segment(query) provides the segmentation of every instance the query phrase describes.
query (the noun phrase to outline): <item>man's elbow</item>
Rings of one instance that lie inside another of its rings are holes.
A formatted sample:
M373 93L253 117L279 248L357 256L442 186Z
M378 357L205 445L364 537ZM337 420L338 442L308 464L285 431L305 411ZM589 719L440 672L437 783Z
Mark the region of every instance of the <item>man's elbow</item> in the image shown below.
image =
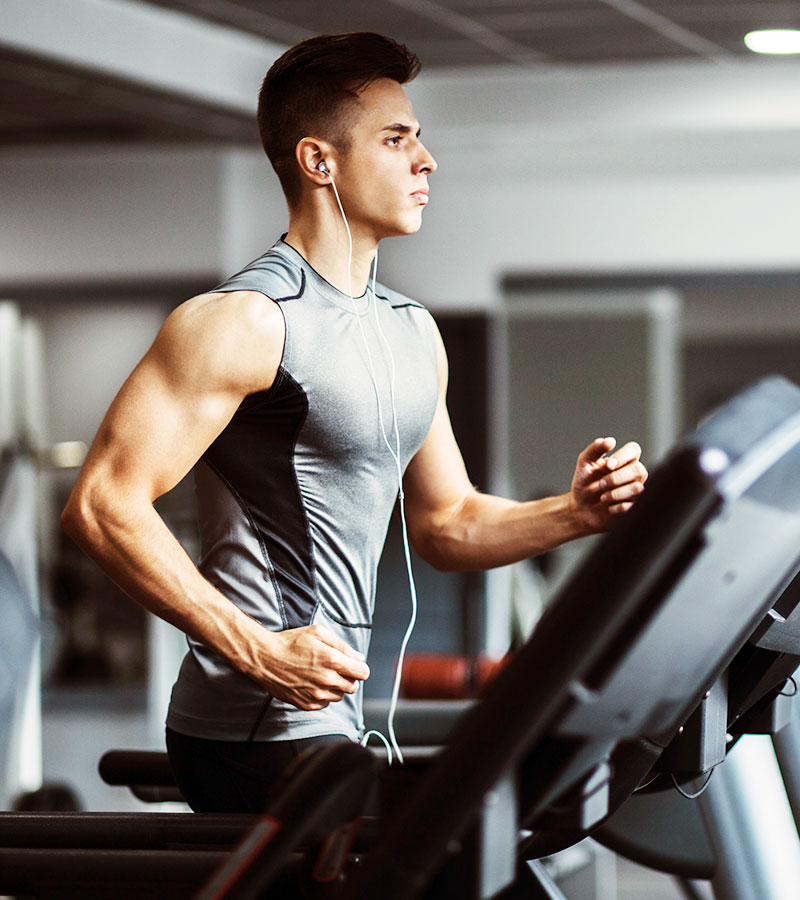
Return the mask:
M464 567L457 554L453 552L453 543L442 529L426 528L419 527L409 530L409 538L411 545L418 556L431 567L440 572L449 572L462 570Z
M413 513L409 515L409 539L416 553L427 563L439 572L465 571L473 568L468 550L473 536L472 520L469 513L470 492L457 503L447 508L426 512L422 515Z
M439 554L429 563L435 570L441 573L447 573L459 571L463 571L467 568L461 563L443 554Z
M440 548L436 546L436 542L423 540L419 539L410 539L411 544L416 554L426 563L439 572L445 572L454 571L457 567L452 565L446 554Z
M82 543L82 539L90 529L89 523L90 515L88 506L80 491L76 488L72 492L60 516L60 523L62 531L76 543Z
M65 534L81 547L87 547L96 541L101 529L100 523L102 519L101 505L97 497L89 490L79 483L73 490L61 514L60 521L61 527Z

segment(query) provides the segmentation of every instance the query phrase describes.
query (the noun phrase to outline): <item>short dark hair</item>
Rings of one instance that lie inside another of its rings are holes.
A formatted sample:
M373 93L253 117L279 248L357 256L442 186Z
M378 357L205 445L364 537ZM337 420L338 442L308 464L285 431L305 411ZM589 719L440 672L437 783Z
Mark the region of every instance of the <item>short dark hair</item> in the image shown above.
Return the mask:
M294 150L302 137L313 136L328 140L344 153L349 149L349 129L360 92L377 79L388 78L404 85L419 73L420 61L408 48L386 36L371 31L313 36L293 46L274 62L264 79L259 96L257 120L263 147L279 178L288 202L292 203L299 198L300 183Z

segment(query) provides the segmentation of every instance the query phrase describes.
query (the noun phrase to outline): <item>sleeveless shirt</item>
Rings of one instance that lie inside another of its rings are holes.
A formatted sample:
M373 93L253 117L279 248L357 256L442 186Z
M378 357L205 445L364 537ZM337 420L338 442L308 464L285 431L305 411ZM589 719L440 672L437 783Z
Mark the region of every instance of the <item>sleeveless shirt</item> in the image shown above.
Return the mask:
M381 435L379 412L393 448L392 380L403 470L424 441L432 421L438 394L435 326L425 307L381 285L352 301L315 272L298 252L281 239L266 253L213 291L254 290L275 301L284 317L286 333L282 360L272 388L246 397L232 419L199 460L194 472L201 546L200 572L249 616L274 632L319 623L367 657L374 606L377 567L398 493L397 467ZM178 733L219 740L282 740L336 733L358 740L363 731L362 688L319 711L303 711L268 694L265 689L230 666L219 654L192 639L172 692L167 724ZM374 323L376 313L390 349L389 353Z

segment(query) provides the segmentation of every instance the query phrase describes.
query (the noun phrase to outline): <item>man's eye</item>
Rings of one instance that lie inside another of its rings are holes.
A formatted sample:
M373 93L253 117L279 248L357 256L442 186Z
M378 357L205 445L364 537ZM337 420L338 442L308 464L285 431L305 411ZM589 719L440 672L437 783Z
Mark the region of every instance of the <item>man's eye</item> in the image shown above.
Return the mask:
M393 136L387 139L387 143L391 146L399 146L402 141L402 136Z

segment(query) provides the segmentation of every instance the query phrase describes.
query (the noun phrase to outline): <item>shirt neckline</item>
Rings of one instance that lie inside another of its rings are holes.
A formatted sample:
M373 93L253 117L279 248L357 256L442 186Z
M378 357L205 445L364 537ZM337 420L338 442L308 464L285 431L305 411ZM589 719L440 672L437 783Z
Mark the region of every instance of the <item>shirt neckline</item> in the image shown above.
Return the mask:
M369 283L363 294L350 298L349 295L339 290L320 274L305 258L299 251L286 241L284 233L272 249L287 257L295 257L307 272L307 277L313 281L316 290L337 306L353 315L364 316L368 313L372 303L372 291Z

